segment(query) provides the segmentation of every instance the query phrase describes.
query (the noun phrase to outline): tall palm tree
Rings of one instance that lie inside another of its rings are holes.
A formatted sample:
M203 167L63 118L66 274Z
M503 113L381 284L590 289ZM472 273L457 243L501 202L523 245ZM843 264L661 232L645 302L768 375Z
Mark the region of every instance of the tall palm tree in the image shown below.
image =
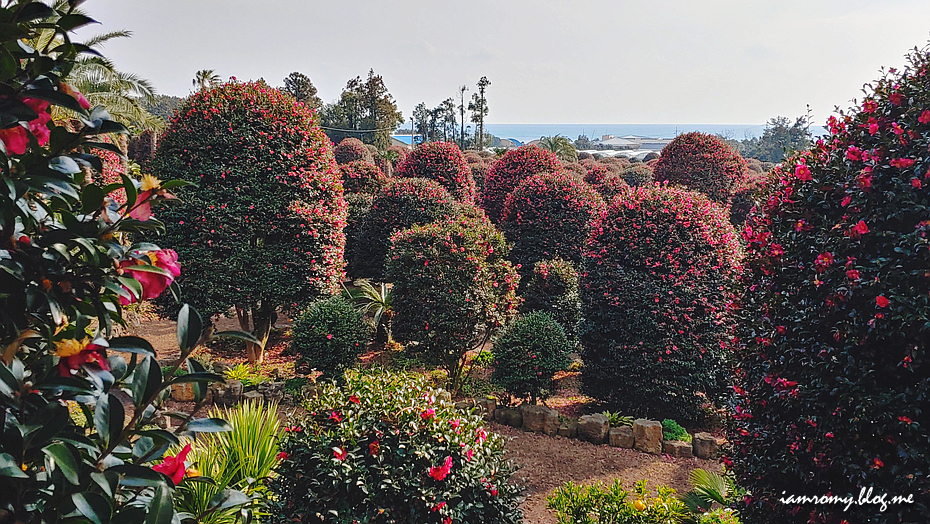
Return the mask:
M539 147L546 149L556 154L560 161L573 162L577 161L577 152L573 144L569 138L557 134L556 136L542 137L538 143Z
M193 86L198 87L198 91L202 91L219 84L222 82L222 78L211 69L197 71L192 82Z

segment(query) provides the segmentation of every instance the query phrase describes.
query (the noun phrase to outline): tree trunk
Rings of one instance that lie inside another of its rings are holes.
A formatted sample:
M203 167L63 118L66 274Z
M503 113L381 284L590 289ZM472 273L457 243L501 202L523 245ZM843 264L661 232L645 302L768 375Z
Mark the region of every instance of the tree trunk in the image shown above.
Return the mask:
M253 335L261 344L247 343L247 353L250 364L262 364L263 362L265 347L269 338L271 330L276 320L276 315L274 309L263 300L260 306L252 308L252 317L254 328L252 332Z

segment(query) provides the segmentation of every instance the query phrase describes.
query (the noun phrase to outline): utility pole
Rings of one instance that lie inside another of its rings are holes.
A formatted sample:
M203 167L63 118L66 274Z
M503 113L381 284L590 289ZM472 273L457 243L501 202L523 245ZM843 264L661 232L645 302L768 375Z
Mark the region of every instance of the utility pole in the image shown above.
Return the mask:
M464 113L465 115L464 94L468 89L466 85L462 85L459 89L460 99L460 103L459 107L460 113L460 124L461 128L460 139L460 149L464 151L465 134Z

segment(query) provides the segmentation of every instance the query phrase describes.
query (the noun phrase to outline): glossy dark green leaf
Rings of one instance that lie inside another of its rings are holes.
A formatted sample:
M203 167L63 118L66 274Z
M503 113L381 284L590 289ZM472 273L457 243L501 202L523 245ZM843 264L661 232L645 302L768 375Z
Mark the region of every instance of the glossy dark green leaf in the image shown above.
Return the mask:
M47 456L62 473L66 480L72 484L77 485L80 481L80 471L79 467L80 461L75 452L67 445L62 443L56 442L47 446L42 449L43 453Z
M57 23L63 30L68 31L90 24L99 23L88 16L76 13L72 13L61 17L57 22Z
M177 334L178 344L181 351L185 352L195 347L201 336L203 328L203 322L198 312L188 304L184 304L179 312L177 324Z
M93 184L91 184L84 187L81 194L82 210L83 213L88 214L95 212L103 205L104 198L104 194L100 187Z
M111 507L107 500L101 494L90 492L72 493L72 501L79 512L95 524L109 524L111 516Z
M17 381L11 369L5 365L1 360L0 363L0 393L8 397L13 397L14 392L20 391L20 386L19 381Z
M208 506L208 510L219 511L248 504L252 499L242 491L227 489L213 496L210 501Z
M70 175L75 174L80 172L80 168L75 160L67 156L58 156L51 159L48 164L49 168L58 172Z
M256 338L250 333L241 331L221 331L213 334L213 338L232 338L237 339L256 344L260 344L260 341Z
M132 382L132 390L134 403L137 409L141 407L146 402L153 398L157 392L161 389L162 381L161 368L157 361L151 356L146 356L138 366L134 373L134 378Z
M194 433L210 433L231 431L232 427L224 420L219 418L198 418L190 421L186 427L187 431Z
M155 490L154 496L152 498L146 515L145 524L171 524L174 516L173 502L170 490L167 485L161 484Z
M198 361L192 358L188 358L186 361L186 368L189 374L206 373L206 368ZM202 382L194 382L192 385L194 392L195 402L199 402L204 399L208 390L207 384Z
M78 101L73 97L63 92L49 89L32 89L27 91L29 97L41 99L49 102L55 105L61 106L81 114L86 112L80 105Z
M137 192L136 185L132 179L125 175L120 175L123 183L123 187L126 193L126 201L131 207L136 202L138 197Z
M171 384L189 383L190 382L202 384L216 382L222 382L225 380L223 376L213 373L205 372L196 372L192 373L188 373L177 377L171 380Z
M125 411L122 404L116 396L111 393L105 395L101 395L95 408L94 421L95 428L100 437L103 438L107 445L114 443L120 436L122 432L125 419Z
M23 472L19 464L18 464L13 456L7 453L0 453L0 477L15 478L28 478L27 474Z
M174 189L176 188L197 185L193 183L185 180L176 179L178 180L172 180L166 181L161 184L161 187L166 190Z
M32 21L33 20L52 17L55 13L53 9L42 2L31 2L20 9L17 13L14 21L19 23Z
M132 336L125 336L112 339L108 341L110 349L124 352L150 355L155 356L155 351L150 342L143 338Z
M166 479L164 475L146 466L127 464L116 466L107 469L107 473L114 473L119 475L119 484L126 486L145 486L152 487L165 485Z

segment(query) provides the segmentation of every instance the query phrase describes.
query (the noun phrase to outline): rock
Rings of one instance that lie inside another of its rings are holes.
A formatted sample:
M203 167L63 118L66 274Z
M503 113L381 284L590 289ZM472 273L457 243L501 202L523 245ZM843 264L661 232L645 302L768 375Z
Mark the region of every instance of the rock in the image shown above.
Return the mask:
M212 366L214 372L220 375L224 375L228 371L232 369L231 365L225 362L221 361L215 361Z
M609 444L614 447L629 449L633 447L634 439L633 428L628 426L622 426L609 429Z
M694 434L692 442L693 455L699 458L706 459L716 459L720 448L725 442L723 439L719 439L710 433L702 432Z
M310 399L314 398L318 395L318 391L317 387L315 383L305 384L307 385L302 386L300 391L301 395L304 399Z
M264 395L258 391L255 390L246 392L242 396L242 401L264 402Z
M281 381L282 382L274 382L262 383L258 385L258 390L263 396L266 403L280 403L283 399L285 382Z
M633 424L634 442L634 449L655 455L662 454L662 445L663 439L661 422L644 419L636 419Z
M578 424L577 420L571 419L559 427L557 434L564 437L569 438L575 438L577 435L577 428Z
M189 402L195 400L195 395L193 383L187 382L182 383L176 383L171 385L171 396L173 400L180 402Z
M436 394L437 401L449 403L453 400L449 391L439 389Z
M468 399L464 400L455 402L454 407L459 410L465 411L469 410L474 407L476 403L474 399Z
M230 407L236 405L240 400L243 390L243 386L240 380L228 380L224 383L215 385L211 388L213 397L213 402L217 405L223 407Z
M692 443L679 441L663 441L662 447L664 453L672 457L679 458L691 458L694 456L692 450Z
M578 438L583 440L598 444L604 443L607 437L609 429L609 425L607 417L602 414L595 414L593 415L586 415L579 418L577 428Z
M496 399L488 397L490 398L477 399L477 405L481 407L485 420L489 421L494 420L494 414L496 410Z
M532 432L541 433L551 436L556 434L560 425L558 412L545 406L524 404L519 408L522 415L523 427L526 431Z
M523 425L523 419L521 411L516 408L502 407L495 410L496 419L499 423L517 428L521 428Z

